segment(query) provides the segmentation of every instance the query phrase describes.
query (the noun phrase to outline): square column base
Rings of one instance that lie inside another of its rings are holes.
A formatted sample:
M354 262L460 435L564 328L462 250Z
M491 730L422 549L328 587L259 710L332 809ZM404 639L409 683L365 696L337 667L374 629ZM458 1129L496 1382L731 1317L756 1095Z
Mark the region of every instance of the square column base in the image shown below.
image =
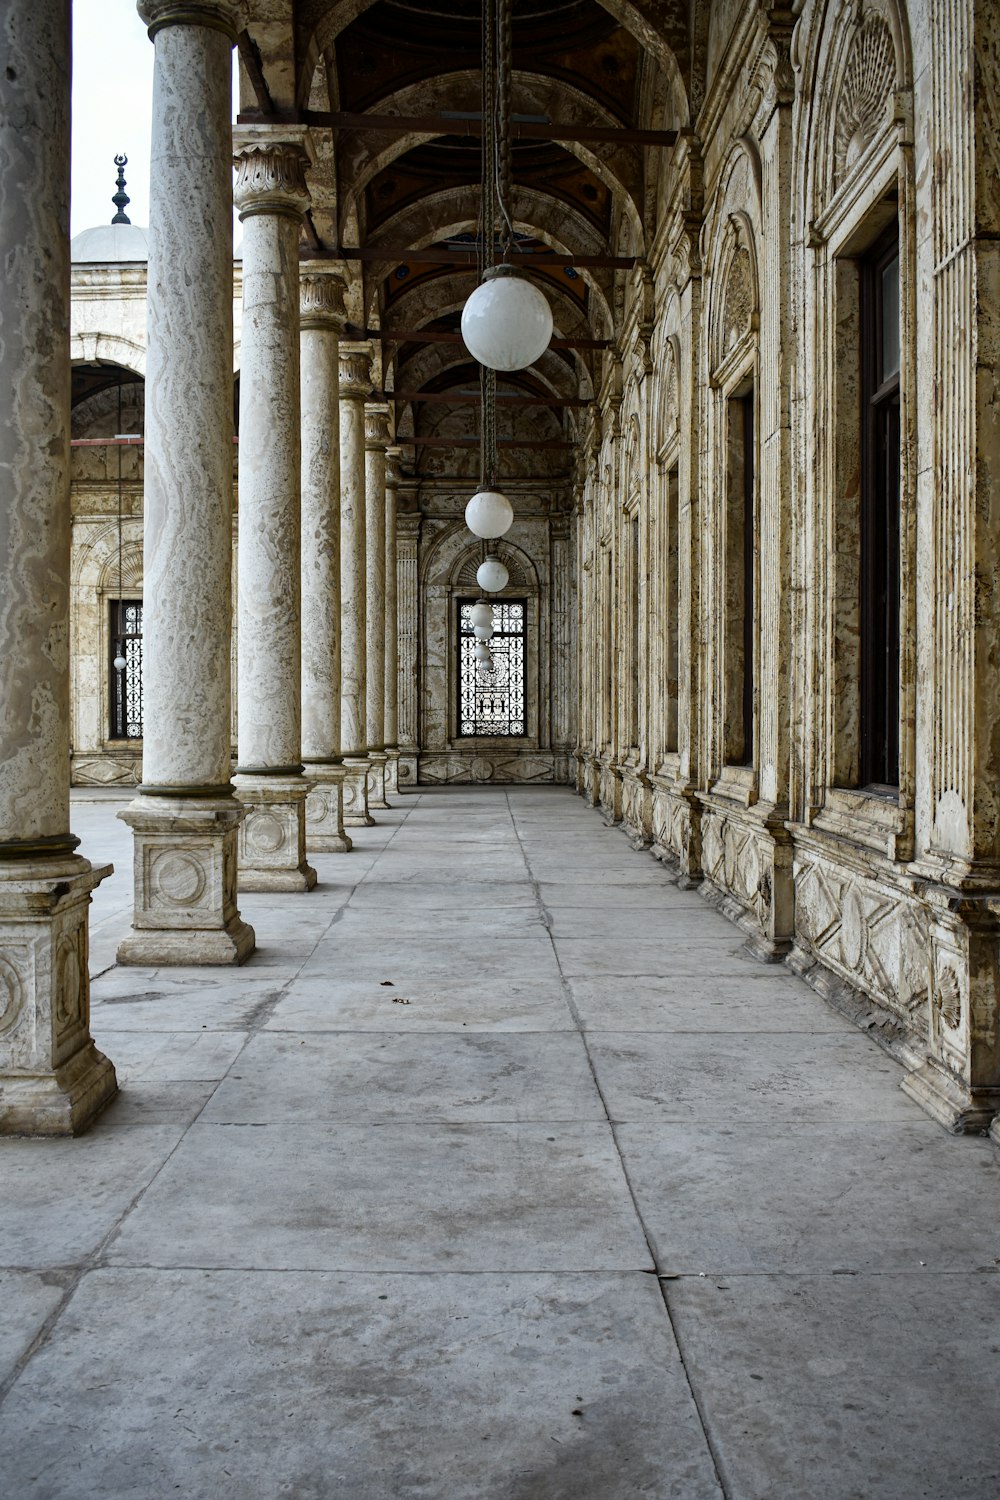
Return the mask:
M245 810L245 816L240 826L238 883L241 890L259 892L306 892L317 884L317 872L307 863L305 832L305 802L313 782L302 776L237 775L234 780L237 795Z
M376 820L368 813L368 782L369 758L359 756L345 757L343 762L345 774L343 785L343 820L346 827L371 826Z
M313 785L306 798L305 809L306 843L308 851L345 853L351 851L353 844L344 827L343 810L343 789L345 770L341 762L309 762L306 768Z
M369 769L367 775L367 803L369 809L388 809L390 805L386 799L386 778L388 757L384 751L368 751Z
M399 771L400 751L394 747L387 747L386 753L387 757L386 774L386 792L387 796L398 794L399 790Z
M236 904L237 840L244 809L234 796L210 798L141 796L117 815L134 830L134 908L131 934L119 946L117 957L120 964L149 966L236 965L243 963L256 946L253 929L242 920Z
M113 1064L96 1048L89 1032L89 968L88 911L92 889L113 870L111 865L94 868L85 859L70 855L3 861L0 865L0 1135L76 1135L87 1129L118 1091Z

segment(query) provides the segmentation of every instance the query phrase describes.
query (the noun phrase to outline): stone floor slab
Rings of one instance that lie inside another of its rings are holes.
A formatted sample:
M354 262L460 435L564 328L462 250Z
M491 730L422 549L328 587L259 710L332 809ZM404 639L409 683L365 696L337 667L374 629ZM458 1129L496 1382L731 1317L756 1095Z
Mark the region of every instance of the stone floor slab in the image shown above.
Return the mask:
M972 1274L937 1278L920 1271L909 1275L689 1278L666 1283L667 1297L688 1369L699 1396L730 1500L993 1500L1000 1491L1000 1424L996 1419L1000 1275Z
M652 1266L609 1128L604 1125L382 1125L215 1125L196 1123L123 1226L107 1255L115 1264L396 1271L632 1270Z
M208 1030L159 1032L150 1030L134 1031L105 1028L98 1017L92 1028L98 1045L105 1054L114 1058L120 1087L136 1081L219 1080L225 1075L245 1044L246 1033L233 1030L223 1031Z
M710 937L686 941L665 939L623 941L613 933L606 938L559 938L555 940L561 967L565 975L586 977L600 974L704 977L708 973L721 976L739 976L760 968L748 955L731 927L728 940Z
M281 1000L274 1006L265 1029L279 1031L397 1030L405 1027L407 1031L561 1031L577 1029L560 981L491 981L488 985L451 978L430 979L421 973L384 987L377 978L344 981L316 973L291 982Z
M48 1344L17 1384L0 1418L0 1467L18 1500L73 1500L106 1494L117 1500L159 1500L178 1493L186 1500L340 1500L720 1500L721 1491L655 1282L644 1276L421 1276L113 1271L88 1274Z
M48 1320L57 1309L65 1294L65 1277L59 1273L28 1271L0 1271L0 1385L8 1380ZM5 1471L0 1460L0 1475Z
M754 1271L790 1273L880 1271L993 1271L1000 1268L1000 1160L988 1140L954 1138L925 1118L907 1123L752 1125L731 1126L626 1124L615 1131L629 1179L661 1270L688 1274Z
M646 1034L591 1033L588 1045L611 1119L626 1122L698 1121L712 1124L777 1121L797 1122L920 1121L927 1117L898 1088L903 1070L873 1043L860 1035L650 1033Z
M134 1084L123 1090L86 1137L61 1140L3 1140L0 1155L0 1266L48 1269L76 1264L95 1253L179 1142L194 1116L203 1108L213 1085L189 1083L165 1085Z
M587 1031L688 1032L786 1032L858 1034L850 1022L795 979L787 970L759 967L745 978L719 977L712 973L695 982L694 977L570 977L567 981L577 1013Z
M605 1117L580 1036L565 1032L548 1034L446 1035L315 1034L308 1037L265 1033L252 1038L229 1076L223 1080L201 1117L204 1122L266 1123L318 1122L373 1123L398 1120L455 1122L602 1121Z

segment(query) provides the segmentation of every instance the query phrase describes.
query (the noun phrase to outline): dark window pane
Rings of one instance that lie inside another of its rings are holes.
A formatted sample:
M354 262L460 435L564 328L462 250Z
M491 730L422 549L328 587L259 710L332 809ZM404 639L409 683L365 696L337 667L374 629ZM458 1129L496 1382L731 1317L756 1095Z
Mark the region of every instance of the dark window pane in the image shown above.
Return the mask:
M897 253L881 270L881 339L880 384L899 373L900 365L899 292L899 259Z

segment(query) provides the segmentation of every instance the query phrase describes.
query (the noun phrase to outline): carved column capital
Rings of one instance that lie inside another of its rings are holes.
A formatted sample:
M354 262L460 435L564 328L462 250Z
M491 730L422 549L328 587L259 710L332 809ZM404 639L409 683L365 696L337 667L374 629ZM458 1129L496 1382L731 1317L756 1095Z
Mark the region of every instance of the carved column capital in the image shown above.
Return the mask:
M301 217L310 204L310 197L304 176L309 159L305 144L305 132L284 127L280 137L274 136L267 126L234 131L234 161L237 171L234 199L241 221L255 214L283 215L297 219Z
M386 450L391 441L388 407L384 405L365 405L365 443L366 451Z
M304 329L317 328L343 333L346 323L345 293L346 287L342 277L323 267L322 262L308 262L301 267L300 282L300 327Z
M150 39L154 38L157 32L169 26L200 26L220 31L235 44L240 22L240 7L235 0L141 0L137 7L140 16L147 26Z
M386 482L387 488L398 488L402 478L400 466L402 455L402 448L395 446L389 446L386 451Z
M340 351L340 395L342 399L368 400L372 393L371 364L370 357L366 352L354 350Z

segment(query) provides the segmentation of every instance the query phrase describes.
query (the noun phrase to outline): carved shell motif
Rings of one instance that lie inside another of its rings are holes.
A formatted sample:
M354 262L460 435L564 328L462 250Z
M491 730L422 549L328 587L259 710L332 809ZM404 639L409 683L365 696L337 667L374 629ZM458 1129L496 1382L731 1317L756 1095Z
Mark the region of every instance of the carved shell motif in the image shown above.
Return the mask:
M959 1027L961 1019L961 994L958 979L953 969L949 966L944 966L939 974L935 994L935 1004L942 1019L948 1027L954 1030Z
M749 251L744 247L739 247L731 263L726 288L723 317L721 357L725 357L751 327L755 304L753 276Z
M672 343L668 343L664 352L662 379L663 398L662 415L663 430L661 437L672 435L677 429L679 417L679 386L675 352Z
M884 120L887 101L896 86L896 62L894 42L888 25L880 15L868 15L852 43L837 108L834 137L834 186L838 185L875 138Z

